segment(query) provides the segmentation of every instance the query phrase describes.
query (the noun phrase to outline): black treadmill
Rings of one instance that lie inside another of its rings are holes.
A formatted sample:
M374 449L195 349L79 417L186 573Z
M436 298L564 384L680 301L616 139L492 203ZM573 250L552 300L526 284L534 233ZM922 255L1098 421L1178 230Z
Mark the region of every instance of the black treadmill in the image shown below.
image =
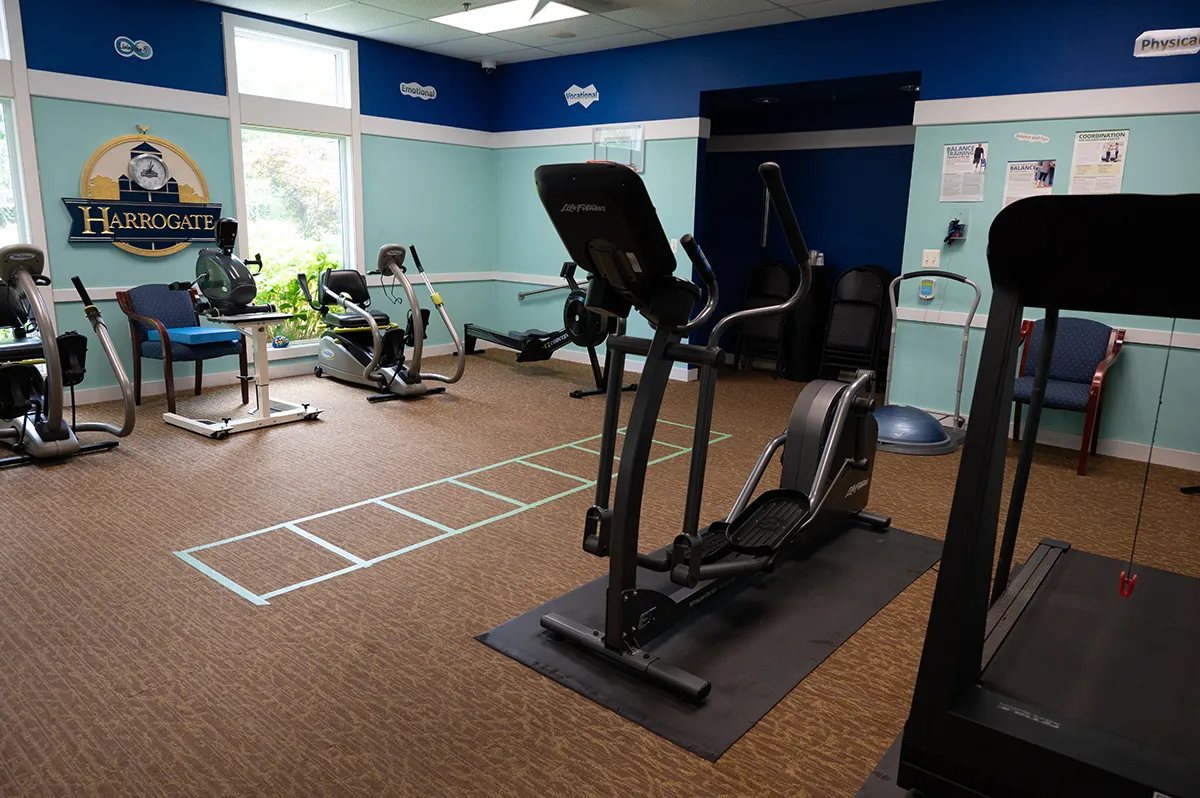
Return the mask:
M1134 567L1139 578L1131 592L1123 577L1129 562L1083 552L1059 540L1043 540L1010 584L1007 574L1028 476L1059 310L1200 319L1200 249L1167 247L1154 258L1154 282L1132 278L1124 251L1158 240L1164 231L1192 229L1200 215L1200 194L1173 196L1048 196L1016 202L998 214L990 230L988 256L993 292L964 449L912 705L901 743L898 784L913 796L1080 797L1188 798L1200 795L1200 579L1149 567ZM1026 432L1030 445L1021 450L995 584L991 585L1020 325L1026 308L1046 308L1046 329Z

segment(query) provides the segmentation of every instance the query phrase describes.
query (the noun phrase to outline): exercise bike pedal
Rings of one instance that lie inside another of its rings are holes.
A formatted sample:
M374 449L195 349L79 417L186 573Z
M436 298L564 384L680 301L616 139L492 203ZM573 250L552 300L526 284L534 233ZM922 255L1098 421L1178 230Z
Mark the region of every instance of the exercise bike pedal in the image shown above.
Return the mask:
M803 492L787 489L776 489L764 493L748 506L730 525L726 534L730 546L737 552L757 556L766 556L775 553L790 539L807 518L810 507L810 500Z

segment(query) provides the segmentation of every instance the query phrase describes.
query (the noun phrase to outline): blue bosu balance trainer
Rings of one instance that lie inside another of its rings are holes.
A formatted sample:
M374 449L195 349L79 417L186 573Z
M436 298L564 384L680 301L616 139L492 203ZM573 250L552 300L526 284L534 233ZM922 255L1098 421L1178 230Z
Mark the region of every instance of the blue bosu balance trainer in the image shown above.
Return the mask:
M970 327L981 299L981 291L973 281L959 274L938 270L920 270L898 276L890 283L889 294L892 309L891 322L891 335L884 406L874 411L879 430L877 449L898 454L919 455L942 455L956 452L966 435L966 422L960 411ZM957 381L957 393L953 415L944 414L938 415L907 405L894 405L890 403L890 390L894 369L898 311L899 284L903 281L917 278L943 278L963 283L975 290L975 298L964 322Z

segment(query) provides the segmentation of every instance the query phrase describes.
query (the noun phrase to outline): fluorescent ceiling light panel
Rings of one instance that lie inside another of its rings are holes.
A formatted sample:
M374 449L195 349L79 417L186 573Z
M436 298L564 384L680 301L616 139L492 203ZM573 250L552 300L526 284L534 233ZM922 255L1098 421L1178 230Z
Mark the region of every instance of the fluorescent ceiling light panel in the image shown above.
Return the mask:
M585 11L555 2L551 2L536 15L532 16L537 4L537 0L511 0L507 2L433 18L432 21L481 34L487 34L573 18L588 15Z

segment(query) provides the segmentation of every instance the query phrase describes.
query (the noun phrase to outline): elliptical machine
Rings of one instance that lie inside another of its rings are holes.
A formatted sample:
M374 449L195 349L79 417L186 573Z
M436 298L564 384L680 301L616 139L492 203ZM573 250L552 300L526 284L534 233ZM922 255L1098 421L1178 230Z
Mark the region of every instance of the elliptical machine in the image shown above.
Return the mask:
M403 331L383 312L370 309L371 298L365 276L356 269L326 269L319 275L316 300L312 296L306 273L299 273L297 279L304 296L311 306L322 314L326 328L320 340L320 350L315 374L375 388L384 392L367 398L369 402L379 402L445 392L445 386L432 387L423 380L452 384L460 380L465 368L465 351L440 295L434 288L422 266L415 246L406 250L402 245L388 244L379 249L376 268L370 275L389 275L402 286L410 306L406 327ZM430 311L420 307L405 266L406 255L410 250L415 266L429 291L431 299L452 338L456 350L457 366L452 376L420 371ZM405 346L412 347L412 359L405 364Z
M760 169L800 273L795 292L781 304L738 311L717 322L706 346L680 343L682 338L704 325L716 310L718 283L698 244L690 234L679 240L708 291L702 311L691 317L701 287L673 275L676 261L641 178L626 166L603 162L542 166L534 173L539 195L570 255L591 274L586 307L598 313L625 319L634 308L656 329L653 340L617 335L607 341L608 373L621 373L626 355L645 356L645 366L625 433L615 497L610 505L611 468L617 440L621 397L619 381L609 380L594 506L587 511L582 545L585 552L610 559L603 630L555 613L541 617L541 627L587 651L603 656L641 678L694 701L704 700L712 686L706 679L665 662L642 647L706 606L708 597L755 574L771 571L782 558L807 555L855 523L884 532L891 519L866 511L878 431L874 419L874 373L860 370L852 382L810 381L797 399L786 431L768 442L728 516L701 529L699 519L718 367L725 361L719 339L732 324L751 318L786 313L802 301L813 282L807 251L777 165L766 162ZM659 411L674 361L700 366L701 373L693 448L682 530L671 546L651 554L638 552L638 539L645 474ZM777 450L784 448L780 486L749 502ZM641 571L666 573L677 587L669 592L638 586Z
M17 244L0 248L0 325L13 327L14 340L0 343L0 445L17 453L0 460L0 469L117 448L118 440L81 443L75 433L102 432L121 439L134 430L136 415L132 389L99 310L92 302L78 276L72 279L88 318L121 388L125 415L121 426L97 422L75 422L74 387L83 381L86 371L87 338L74 331L56 335L53 321L37 287L51 285L44 273L44 254L30 245ZM72 390L72 419L69 424L63 417L63 388Z

